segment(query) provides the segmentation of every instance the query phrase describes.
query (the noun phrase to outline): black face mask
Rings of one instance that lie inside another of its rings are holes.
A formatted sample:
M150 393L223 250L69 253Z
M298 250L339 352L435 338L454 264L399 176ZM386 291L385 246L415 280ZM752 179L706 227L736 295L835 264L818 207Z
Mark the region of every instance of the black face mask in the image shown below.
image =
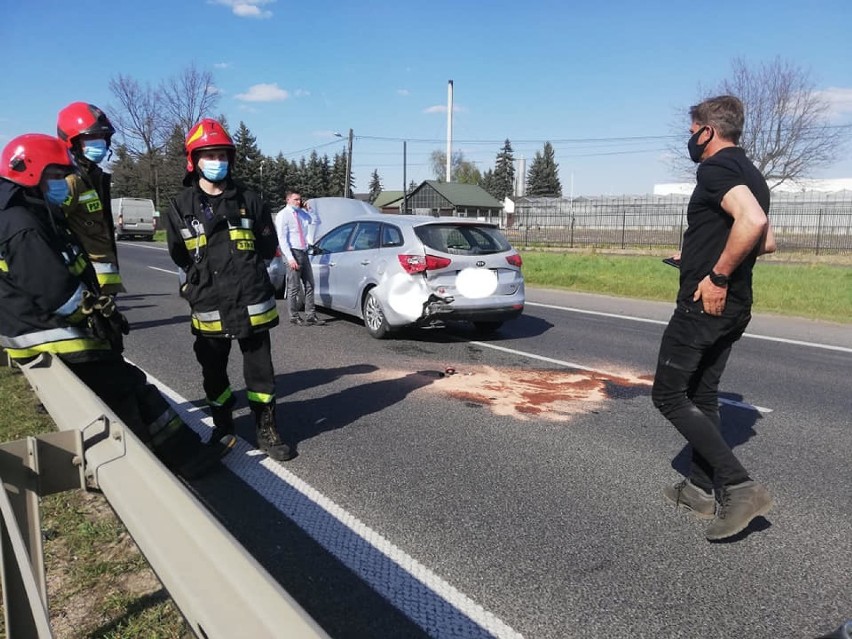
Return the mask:
M687 145L690 158L694 163L701 163L701 158L709 142L713 139L715 132L712 128L705 126L694 133L690 138ZM698 140L703 131L709 128L711 133L708 139L703 144L699 144Z

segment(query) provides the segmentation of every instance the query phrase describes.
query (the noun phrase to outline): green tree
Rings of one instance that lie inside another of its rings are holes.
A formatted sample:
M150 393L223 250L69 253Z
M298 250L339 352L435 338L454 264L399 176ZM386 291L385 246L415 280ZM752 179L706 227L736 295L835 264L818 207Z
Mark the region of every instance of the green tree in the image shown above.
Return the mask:
M487 169L482 175L479 185L490 194L494 195L494 173L492 169Z
M232 136L236 148L235 165L232 169L233 178L255 192L260 193L261 188L260 179L260 163L264 158L258 147L256 138L242 120L237 130Z
M323 190L321 196L326 197L331 195L331 166L329 158L327 154L324 154L320 161L320 168L322 179Z
M330 175L329 192L330 196L342 197L345 195L346 175L346 165L347 161L345 152L335 153L332 163ZM353 184L350 173L350 188Z
M463 152L457 151L452 153L451 168L451 181L472 184L479 184L481 179L481 175L474 163L465 159ZM444 182L446 177L446 152L439 150L434 150L430 156L430 162L436 181L440 182Z
M315 149L306 162L303 157L301 162L304 163L304 168L300 165L301 176L300 185L302 196L307 199L315 197L322 197L326 191L326 187L324 183L323 165Z
M497 199L501 201L514 193L514 185L515 177L514 160L512 147L509 139L506 139L503 146L497 155L496 162L492 178L490 183L491 189L486 189Z
M124 143L113 147L113 156L110 167L112 178L112 186L111 193L113 197L148 197L148 185L141 178L136 166L137 162Z
M371 178L369 186L369 202L371 203L375 202L378 197L382 192L383 188L379 174L377 169L374 169Z
M463 161L459 166L454 176L454 181L460 183L478 185L482 179L481 173L474 163L469 161Z
M160 186L160 192L161 206L167 206L167 202L178 193L183 186L182 182L186 172L186 159L184 141L185 132L177 126L173 128L172 134L167 141L162 153L159 168L158 182Z
M551 143L547 140L541 152L537 151L531 163L527 178L526 191L527 196L562 197L562 189L558 174L558 165L555 161L555 153Z

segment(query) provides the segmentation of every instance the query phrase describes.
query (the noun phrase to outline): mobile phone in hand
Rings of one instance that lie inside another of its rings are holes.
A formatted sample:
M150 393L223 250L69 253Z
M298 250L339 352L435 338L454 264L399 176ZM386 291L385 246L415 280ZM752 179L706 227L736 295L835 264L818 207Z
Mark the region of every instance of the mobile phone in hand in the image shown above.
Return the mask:
M662 260L662 262L666 264L679 269L681 265L681 261L679 259L675 259L671 257Z

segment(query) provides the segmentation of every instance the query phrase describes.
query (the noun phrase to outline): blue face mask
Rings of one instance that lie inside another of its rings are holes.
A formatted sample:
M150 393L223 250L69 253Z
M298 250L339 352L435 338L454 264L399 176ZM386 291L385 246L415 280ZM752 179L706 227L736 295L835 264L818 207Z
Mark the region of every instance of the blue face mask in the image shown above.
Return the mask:
M212 182L216 182L224 180L228 173L228 169L229 165L228 161L210 160L203 160L204 163L201 169L203 176L208 180Z
M94 163L100 163L106 155L108 148L108 146L105 140L90 140L83 142L82 153L85 158Z
M45 198L47 202L58 205L63 203L68 198L69 192L69 188L65 179L50 179L46 181L47 189L45 192Z

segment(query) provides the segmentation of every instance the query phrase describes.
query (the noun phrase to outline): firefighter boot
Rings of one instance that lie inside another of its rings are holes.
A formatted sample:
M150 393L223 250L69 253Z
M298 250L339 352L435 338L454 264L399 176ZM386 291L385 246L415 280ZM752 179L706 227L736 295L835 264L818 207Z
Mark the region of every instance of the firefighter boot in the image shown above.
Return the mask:
M211 411L214 427L211 437L207 443L214 446L220 444L222 455L227 454L236 445L235 428L230 404L224 406L211 406Z
M272 459L276 461L287 461L295 457L295 453L287 444L283 442L277 430L275 418L275 409L274 404L267 404L255 409L255 415L257 423L257 437L258 447Z
M169 438L154 450L157 455L167 467L177 474L189 480L195 479L221 468L219 461L223 455L220 444L213 446L202 444L200 437L185 424L178 421L177 427Z

